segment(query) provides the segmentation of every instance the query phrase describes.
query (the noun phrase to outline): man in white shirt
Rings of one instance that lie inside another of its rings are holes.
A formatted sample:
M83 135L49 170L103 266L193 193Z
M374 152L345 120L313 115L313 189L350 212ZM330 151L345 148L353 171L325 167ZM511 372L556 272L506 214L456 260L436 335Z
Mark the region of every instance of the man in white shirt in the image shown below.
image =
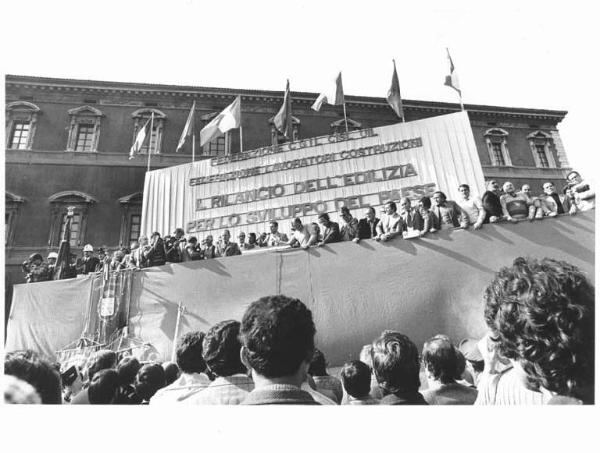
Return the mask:
M274 221L270 221L270 232L266 239L267 246L274 246L285 245L289 240L286 234L278 231L278 222Z
M385 242L397 236L401 236L402 230L402 218L397 212L396 202L390 201L385 206L385 214L377 225L377 230L378 236L373 239Z
M485 219L486 213L484 209L480 197L470 195L470 187L466 184L461 184L458 189L461 196L457 203L467 215L469 224L473 226L474 229L480 229Z
M309 231L309 228L303 225L300 218L296 217L292 224L292 236L290 240L287 244L293 247L297 244L304 249L308 249L312 245L316 244L318 239L317 235L313 232Z

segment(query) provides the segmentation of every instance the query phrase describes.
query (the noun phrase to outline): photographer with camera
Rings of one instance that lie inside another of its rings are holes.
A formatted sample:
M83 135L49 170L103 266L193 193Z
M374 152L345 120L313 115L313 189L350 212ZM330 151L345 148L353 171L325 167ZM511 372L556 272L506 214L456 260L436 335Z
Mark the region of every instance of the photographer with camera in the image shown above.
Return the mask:
M573 196L573 200L576 206L578 211L586 211L595 208L595 192L589 183L583 180L580 174L576 171L571 171L567 176L567 184Z
M147 261L149 267L164 265L166 262L166 254L165 245L161 236L159 232L155 232L151 234L150 243L150 247L143 252L143 256Z
M47 263L43 262L43 258L41 254L35 253L30 256L28 260L24 261L22 264L22 269L25 274L25 278L27 283L31 283L51 280L51 275L50 270Z

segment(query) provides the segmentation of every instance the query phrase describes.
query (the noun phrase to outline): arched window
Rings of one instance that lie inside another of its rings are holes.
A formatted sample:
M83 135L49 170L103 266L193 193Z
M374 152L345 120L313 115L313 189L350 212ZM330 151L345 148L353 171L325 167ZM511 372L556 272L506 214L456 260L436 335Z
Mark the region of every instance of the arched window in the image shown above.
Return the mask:
M138 240L141 232L141 220L142 202L143 196L142 192L136 192L118 199L118 201L122 208L122 213L120 237L120 247L129 247L132 242Z
M512 166L512 164L508 150L507 143L508 132L499 128L493 128L487 130L484 135L488 149L491 165L496 166Z
M16 229L17 221L21 206L26 200L25 198L6 191L5 194L5 246L9 247L12 246Z
M41 112L39 107L29 102L21 101L7 103L6 110L6 146L8 149L31 150L35 133L38 116Z
M146 139L144 145L139 152L142 154L148 154L149 150L151 154L161 154L162 140L164 127L167 117L162 111L151 108L147 108L143 109L139 109L132 113L132 117L134 121L132 144L135 142L138 132L152 116L153 112L154 114L152 122L152 131L149 139Z
M202 152L204 155L211 156L215 156L226 155L230 154L231 148L231 131L228 131L213 140L209 143L204 145ZM201 124L201 128L205 127L208 124L221 112L213 112L208 114L202 115L200 116Z
M556 164L550 148L550 145L552 138L550 134L539 130L532 133L527 136L536 167L541 168L556 168Z
M299 119L293 116L292 117L292 136L291 140L285 137L280 131L275 128L274 123L274 117L269 118L268 121L271 127L271 144L276 145L291 141L295 141L300 139L300 125L301 123Z
M331 134L338 134L346 132L346 122L343 117L342 119L330 123L330 130ZM350 118L347 118L348 132L362 129L362 124Z
M51 206L51 224L48 245L52 247L57 247L64 234L67 217L68 207L74 207L74 214L71 222L70 243L71 247L78 247L84 244L87 226L87 220L90 207L98 201L90 195L83 192L75 191L64 191L51 195L48 199Z
M101 125L101 118L105 115L99 110L90 106L82 106L68 111L70 118L69 135L67 145L67 151L82 152L97 152Z

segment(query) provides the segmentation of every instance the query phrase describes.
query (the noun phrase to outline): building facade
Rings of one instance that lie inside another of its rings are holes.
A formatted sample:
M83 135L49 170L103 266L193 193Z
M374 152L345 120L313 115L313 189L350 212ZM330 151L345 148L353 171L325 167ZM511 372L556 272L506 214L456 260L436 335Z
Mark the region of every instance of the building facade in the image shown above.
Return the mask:
M86 243L113 249L128 244L140 234L142 193L149 152L151 169L187 163L192 160L192 144L188 142L178 154L175 150L192 104L196 102L195 129L196 133L240 94L242 102L242 147L238 130L234 130L201 149L195 148L195 159L202 159L280 143L285 139L273 127L272 119L283 101L283 92L60 79L7 75L6 80L6 134L5 255L7 287L24 281L20 265L31 253L56 251L61 238L68 206L75 206L70 246L78 255ZM541 183L553 180L560 188L570 167L557 127L567 112L563 111L466 105L485 178L531 185L534 192L541 192ZM292 92L294 140L346 131L341 107L325 105L319 113L310 109L318 93ZM351 130L395 124L398 120L384 98L346 96L348 125ZM406 122L459 111L458 104L403 100ZM150 141L135 158L129 160L129 152L137 133L151 116L153 125Z

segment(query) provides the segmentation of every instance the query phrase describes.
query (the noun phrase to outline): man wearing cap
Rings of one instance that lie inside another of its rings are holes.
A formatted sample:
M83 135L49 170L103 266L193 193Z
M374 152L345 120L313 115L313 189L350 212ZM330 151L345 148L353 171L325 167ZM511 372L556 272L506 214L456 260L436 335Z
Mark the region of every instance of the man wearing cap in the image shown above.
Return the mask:
M35 253L30 256L22 265L23 272L26 274L25 277L27 283L32 283L36 282L47 281L51 279L51 275L47 264L43 262L43 258L41 254Z
M78 267L77 273L86 275L91 272L95 272L100 262L98 258L93 255L93 246L90 244L86 244L83 249L83 258L80 265Z
M58 258L58 254L55 252L50 252L47 257L47 261L49 272L50 277L49 279L51 280L54 273L56 262Z

